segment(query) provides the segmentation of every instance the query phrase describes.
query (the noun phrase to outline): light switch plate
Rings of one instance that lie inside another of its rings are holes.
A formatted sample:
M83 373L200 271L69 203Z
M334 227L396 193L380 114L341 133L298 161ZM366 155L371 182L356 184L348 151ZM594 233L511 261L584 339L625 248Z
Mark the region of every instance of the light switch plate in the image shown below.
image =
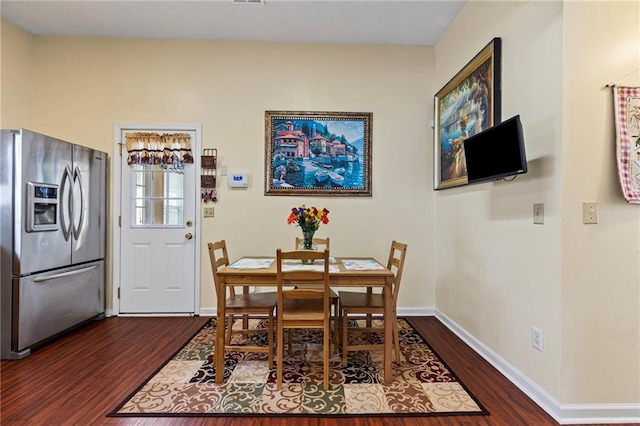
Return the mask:
M204 207L203 212L203 216L206 218L210 217L214 217L214 207Z
M533 223L536 224L544 224L544 203L537 203L533 204Z
M598 202L582 202L582 208L583 224L598 224Z

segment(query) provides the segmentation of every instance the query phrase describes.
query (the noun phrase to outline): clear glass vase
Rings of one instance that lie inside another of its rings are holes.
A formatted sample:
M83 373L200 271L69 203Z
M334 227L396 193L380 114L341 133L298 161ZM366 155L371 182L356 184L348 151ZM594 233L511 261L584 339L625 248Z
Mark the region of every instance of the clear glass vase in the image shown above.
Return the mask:
M313 241L314 231L307 231L303 233L303 241L299 245L298 250L317 250L317 244ZM314 260L307 260L303 259L302 264L312 264Z

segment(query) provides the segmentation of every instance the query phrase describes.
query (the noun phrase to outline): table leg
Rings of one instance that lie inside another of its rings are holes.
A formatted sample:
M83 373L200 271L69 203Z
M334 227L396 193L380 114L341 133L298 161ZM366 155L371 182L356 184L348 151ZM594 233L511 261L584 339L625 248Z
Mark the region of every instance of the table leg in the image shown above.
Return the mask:
M220 384L223 383L224 377L224 356L225 334L225 303L226 285L224 277L220 276L218 285L216 289L217 297L217 318L216 335L214 353L214 365L216 373L215 382Z
M392 359L393 339L393 329L392 320L394 319L392 301L392 292L393 278L389 276L386 280L385 291L384 290L385 300L384 331L384 381L388 386L393 380Z

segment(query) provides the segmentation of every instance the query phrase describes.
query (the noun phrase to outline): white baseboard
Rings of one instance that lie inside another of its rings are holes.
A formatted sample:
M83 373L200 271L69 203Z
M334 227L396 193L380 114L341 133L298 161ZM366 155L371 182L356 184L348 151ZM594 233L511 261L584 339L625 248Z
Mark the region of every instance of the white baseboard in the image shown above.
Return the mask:
M144 318L151 317L191 317L195 314L187 313L139 313L141 314L135 313L121 313L117 316L124 317L140 317Z
M399 317L412 316L435 316L436 310L432 307L421 307L417 308L399 308L397 313ZM217 308L213 307L209 307L205 308L200 308L200 316L217 316Z
M217 314L217 308L205 308L201 307L200 310L200 316L216 316Z
M433 307L408 308L407 308L398 307L397 312L398 317L417 316L436 316L436 309Z
M436 317L456 335L494 367L560 424L640 423L640 404L560 404L555 398L493 351L444 314L434 309Z

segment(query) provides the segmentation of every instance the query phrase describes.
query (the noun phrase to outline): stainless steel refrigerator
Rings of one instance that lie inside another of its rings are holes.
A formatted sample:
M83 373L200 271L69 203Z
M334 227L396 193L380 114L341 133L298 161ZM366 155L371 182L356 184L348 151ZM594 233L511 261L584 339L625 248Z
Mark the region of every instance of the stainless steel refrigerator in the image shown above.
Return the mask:
M56 336L86 321L104 317L105 301L106 186L107 154L102 152L23 129L1 131L0 170L0 353L2 359L19 359L29 355L32 349L41 345Z

